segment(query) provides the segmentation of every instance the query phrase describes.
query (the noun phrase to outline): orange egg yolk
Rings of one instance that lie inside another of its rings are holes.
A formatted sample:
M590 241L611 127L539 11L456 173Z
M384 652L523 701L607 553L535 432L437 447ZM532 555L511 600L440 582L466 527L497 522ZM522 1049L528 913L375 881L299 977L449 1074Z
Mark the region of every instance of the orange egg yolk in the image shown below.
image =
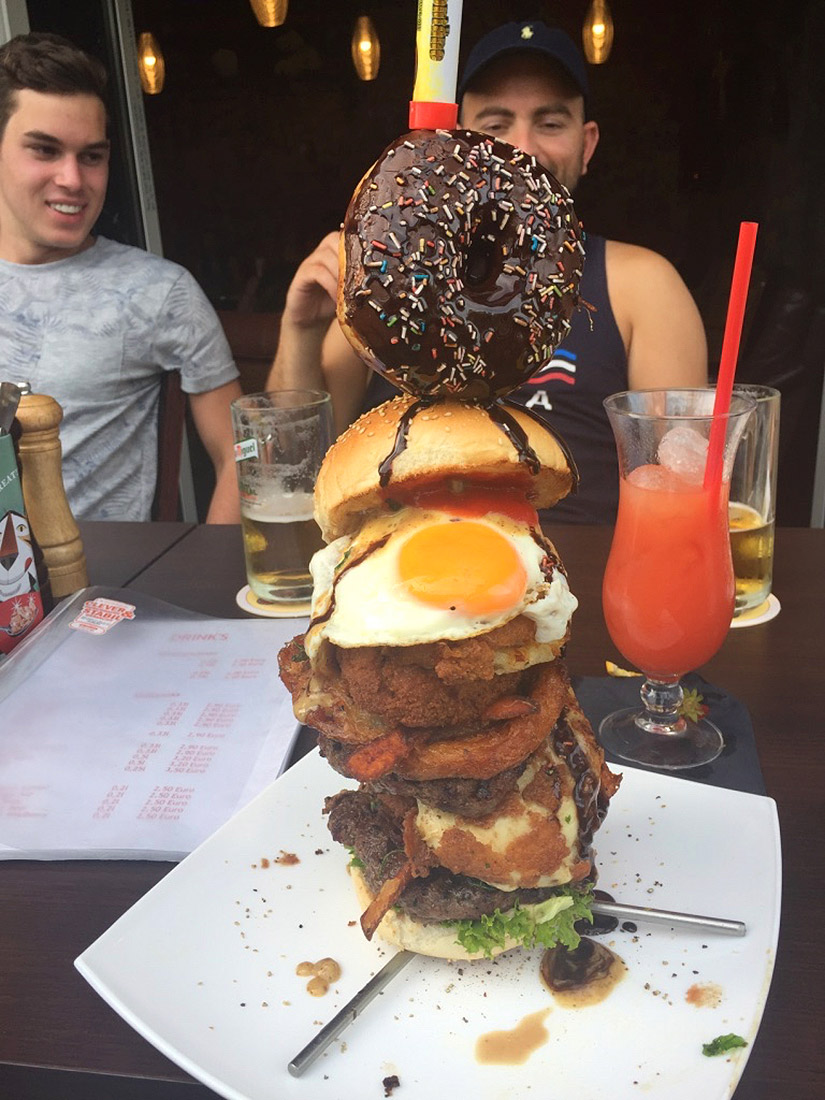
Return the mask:
M514 545L508 538L488 525L470 520L456 520L422 527L406 540L399 550L399 570L402 581L410 594L420 601L434 607L453 610L469 615L482 616L511 608L524 596L527 580L526 570Z

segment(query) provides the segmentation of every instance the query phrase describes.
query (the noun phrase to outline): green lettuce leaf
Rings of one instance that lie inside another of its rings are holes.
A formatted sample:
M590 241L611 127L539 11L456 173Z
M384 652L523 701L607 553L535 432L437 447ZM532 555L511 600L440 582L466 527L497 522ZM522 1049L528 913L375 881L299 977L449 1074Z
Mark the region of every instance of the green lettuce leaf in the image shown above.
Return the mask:
M550 947L561 944L572 950L579 945L580 937L574 926L576 922L583 919L592 923L592 887L567 886L559 887L556 895L540 903L521 906L517 904L503 914L498 907L491 915L483 915L479 919L444 922L456 928L457 941L470 953L482 952L486 957L492 957L494 948L504 948L508 941L530 948L536 945Z
M708 1043L703 1044L702 1050L704 1055L709 1057L720 1055L734 1049L747 1046L748 1044L744 1038L734 1033L727 1034L718 1036Z
M358 856L354 848L347 846L347 850L350 856L349 866L353 868L357 868L361 869L365 868L365 864Z

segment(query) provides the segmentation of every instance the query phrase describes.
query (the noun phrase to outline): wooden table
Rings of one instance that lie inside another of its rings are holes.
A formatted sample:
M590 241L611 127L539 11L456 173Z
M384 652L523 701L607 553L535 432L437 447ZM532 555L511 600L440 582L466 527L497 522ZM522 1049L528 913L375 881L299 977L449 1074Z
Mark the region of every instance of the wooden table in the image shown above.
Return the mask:
M194 524L165 522L153 523L93 521L81 521L78 525L86 557L89 586L125 587L138 575L194 529Z
M701 672L745 702L752 715L767 791L778 803L782 831L784 871L782 928L775 974L764 1018L735 1100L820 1099L825 1095L825 960L817 938L825 916L825 752L822 745L823 664L821 635L825 616L825 591L820 574L825 555L825 530L788 529L778 532L774 589L782 604L782 613L769 624L731 631L719 654ZM215 1095L192 1081L120 1020L73 969L73 959L170 869L168 863L90 862L11 862L0 865L0 1097L16 1100L194 1100ZM241 540L237 527L180 527L181 539L172 539L160 557L149 555L130 587L188 608L226 617L241 616L234 597L244 580ZM567 658L572 673L602 675L605 658L619 659L607 636L601 614L600 585L611 533L606 528L564 527L552 532L580 601ZM83 531L90 552L104 563L106 541L115 553L118 540L106 525ZM153 540L152 525L146 525L147 546Z

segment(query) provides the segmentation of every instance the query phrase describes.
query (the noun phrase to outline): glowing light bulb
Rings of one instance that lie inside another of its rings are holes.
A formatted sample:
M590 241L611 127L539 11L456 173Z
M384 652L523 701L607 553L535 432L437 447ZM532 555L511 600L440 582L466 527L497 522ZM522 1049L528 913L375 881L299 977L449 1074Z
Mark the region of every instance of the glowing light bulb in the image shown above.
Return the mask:
M151 32L144 32L139 36L137 49L138 57L138 66L142 90L148 95L156 95L162 91L165 80L165 60L159 44Z
M590 64L601 64L607 61L612 48L614 30L612 17L607 0L592 0L584 20L582 31L582 38L585 55Z
M380 42L374 25L369 16L359 16L355 24L352 37L351 48L353 63L360 79L366 81L373 80L377 76L380 64Z
M264 27L271 28L280 26L286 21L288 6L288 0L250 0L252 9L260 25Z

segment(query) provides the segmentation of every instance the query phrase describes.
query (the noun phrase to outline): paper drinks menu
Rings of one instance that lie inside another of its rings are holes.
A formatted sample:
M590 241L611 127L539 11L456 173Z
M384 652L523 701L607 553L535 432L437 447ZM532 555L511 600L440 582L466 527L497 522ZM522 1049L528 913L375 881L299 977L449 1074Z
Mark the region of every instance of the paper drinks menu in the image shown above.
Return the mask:
M288 694L278 678L277 653L283 644L306 627L306 620L215 620L192 615L153 601L147 615L140 608L146 599L125 591L112 598L80 599L61 609L59 625L45 621L42 638L31 637L24 674L0 702L0 858L180 858L195 848L282 771L297 729ZM16 655L2 668L11 674Z

